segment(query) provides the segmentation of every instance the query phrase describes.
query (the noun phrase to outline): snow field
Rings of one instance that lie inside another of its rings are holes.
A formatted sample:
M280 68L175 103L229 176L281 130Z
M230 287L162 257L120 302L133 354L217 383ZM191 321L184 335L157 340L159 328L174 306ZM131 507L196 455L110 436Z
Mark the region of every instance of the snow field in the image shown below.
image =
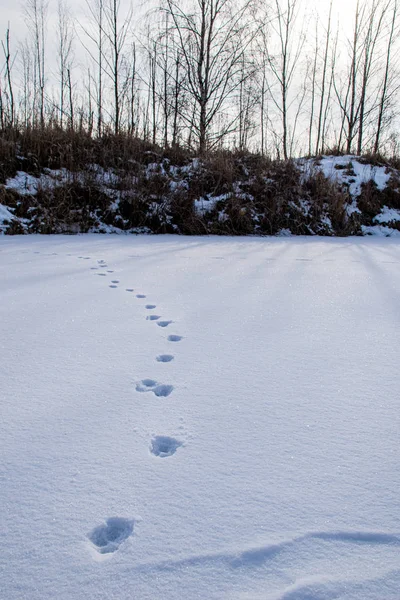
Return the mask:
M0 495L3 550L0 567L3 594L6 599L81 598L181 598L297 600L398 598L400 586L400 551L398 449L399 411L398 382L400 248L395 239L307 239L105 237L101 236L2 238L0 247L1 447Z

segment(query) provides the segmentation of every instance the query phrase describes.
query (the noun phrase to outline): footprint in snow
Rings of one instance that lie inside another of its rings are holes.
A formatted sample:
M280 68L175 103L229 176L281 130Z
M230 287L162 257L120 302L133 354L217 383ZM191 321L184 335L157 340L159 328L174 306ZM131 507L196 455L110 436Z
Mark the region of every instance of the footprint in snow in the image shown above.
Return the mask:
M179 447L183 446L182 442L172 437L166 436L156 436L152 439L150 449L151 453L158 457L162 458L172 456L176 452Z
M145 306L146 309L151 310L156 308L156 305L149 304Z
M137 391L148 391L153 388L157 385L157 382L155 380L149 379L145 379L141 381L140 384L137 384ZM138 389L139 386L142 389Z
M160 384L156 381L151 379L145 379L136 385L136 391L141 392L147 392L151 391L158 397L165 397L169 396L172 392L174 388L172 385Z
M172 385L160 384L159 384L152 390L154 394L158 397L168 397L172 392L174 388Z
M169 326L173 321L169 320L170 321L159 321L158 320L157 325L160 327L164 328Z
M146 298L146 296L142 294L138 294L137 293L136 298L143 299L141 298Z
M167 339L172 342L178 342L182 340L183 339L182 336L176 335L169 335Z
M110 274L115 272L112 270L107 270L107 273L111 273Z
M116 285L109 285L110 288L114 288L115 289L119 287Z
M98 267L91 267L91 270L98 270Z
M107 273L100 273L96 275L100 276L104 276L105 278L106 274Z
M155 321L161 318L160 316L156 315L152 314L154 315L150 315L146 317L146 320L153 321Z
M107 554L116 552L121 544L130 537L133 532L134 522L125 518L113 517L106 520L106 523L95 528L88 536L94 547L100 554Z
M119 283L119 280L112 280L112 283L117 284Z
M167 363L172 361L173 359L174 361L174 356L169 354L164 354L157 356L156 359L159 362Z
M126 291L129 292L134 292L134 289L132 288L126 288Z

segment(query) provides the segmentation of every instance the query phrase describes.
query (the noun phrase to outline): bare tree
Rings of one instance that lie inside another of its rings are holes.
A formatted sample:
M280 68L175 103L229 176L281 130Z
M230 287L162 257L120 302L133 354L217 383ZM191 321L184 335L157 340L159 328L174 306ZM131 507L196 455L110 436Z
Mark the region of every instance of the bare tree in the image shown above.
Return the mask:
M361 154L363 146L364 137L365 120L367 111L368 89L370 82L375 59L375 55L378 41L380 36L385 16L390 3L386 0L373 0L372 5L366 20L366 32L363 39L362 68L361 86L358 113L359 126L358 131L357 153Z
M136 114L137 110L136 105L136 80L137 76L136 57L136 44L132 43L131 49L130 62L130 71L128 79L129 90L128 99L128 133L133 135L136 129Z
M30 45L26 39L19 47L19 58L20 68L22 71L22 87L21 91L22 120L24 127L28 127L31 121L32 115L32 103L33 89L32 91L33 79L32 73L33 67Z
M103 82L104 71L103 60L105 50L104 49L104 0L85 0L89 13L89 17L90 23L88 27L82 26L83 31L95 48L94 52L84 41L83 45L96 67L97 73L95 79L90 72L90 76L94 83L96 92L97 118L97 135L100 137L103 131ZM91 90L90 84L88 89Z
M289 95L305 39L302 27L298 30L297 21L298 13L301 0L275 0L275 8L276 12L273 27L277 36L279 52L275 55L269 50L269 65L272 73L278 85L280 92L278 98L271 89L271 98L281 116L282 130L282 146L283 156L286 161L289 157L290 153L289 149L293 142L288 138L295 135L293 130L291 135L289 129L289 111L291 104ZM304 100L303 93L300 98ZM293 42L297 39L296 43Z
M71 78L72 58L72 47L74 34L70 10L65 0L58 0L58 22L57 26L58 50L58 66L60 89L60 126L63 127L65 108L65 98L66 92L68 92L70 109L69 110L69 118L70 126L73 127L73 107L71 99L72 93Z
M398 89L397 85L394 90L390 90L390 74L392 65L393 53L393 49L396 31L398 32L397 24L398 6L398 0L394 0L391 7L392 13L389 28L389 32L386 45L386 55L383 80L379 101L378 115L375 138L374 145L374 152L376 155L379 151L382 131L386 112L389 101L394 92Z
M315 37L315 42L314 55L312 63L311 76L311 96L310 117L309 122L308 145L308 153L311 157L312 150L313 130L315 109L316 99L316 88L317 72L318 58L319 38L318 33L319 23L318 16L316 20Z
M103 59L105 63L105 69L111 80L113 95L113 103L114 107L113 114L113 128L116 135L120 132L120 127L123 99L121 81L125 46L132 19L132 7L130 7L124 17L121 19L121 4L120 0L106 0L104 7L105 23L104 30L104 35L109 47L109 53L103 55Z
M331 28L332 16L333 0L330 0L328 23L326 31L322 73L321 82L321 89L318 119L317 137L316 141L315 152L317 155L320 151L320 147L321 137L323 137L323 126L324 118L323 120L327 80L327 76L329 52L331 37Z
M330 75L326 100L325 105L323 120L321 143L321 150L324 151L326 147L327 126L328 122L328 116L331 115L332 117L331 101L334 82L334 76L336 68L337 55L338 39L338 28L331 44L331 58Z
M242 80L243 60L254 33L248 21L250 1L235 9L232 0L195 0L188 11L184 11L176 0L165 0L165 10L170 15L171 27L180 56L180 67L184 71L183 86L191 100L190 106L194 108L181 114L189 127L192 127L198 141L198 147L200 154L232 129L232 120L217 131L212 133L212 128L216 119L227 100L239 86Z
M44 127L45 121L45 91L46 75L45 68L46 64L45 59L45 51L46 29L48 5L47 0L25 0L25 6L24 8L25 18L31 31L31 35L34 60L34 100L33 114L35 119L37 104L39 107L39 120L41 127Z
M14 124L15 111L14 100L14 95L11 74L12 68L15 60L11 58L10 39L10 26L9 24L6 33L5 41L2 40L2 46L5 59L5 78L7 83L8 97L9 110L8 111L8 125L12 127ZM5 108L2 106L3 110ZM4 120L4 116L2 120Z

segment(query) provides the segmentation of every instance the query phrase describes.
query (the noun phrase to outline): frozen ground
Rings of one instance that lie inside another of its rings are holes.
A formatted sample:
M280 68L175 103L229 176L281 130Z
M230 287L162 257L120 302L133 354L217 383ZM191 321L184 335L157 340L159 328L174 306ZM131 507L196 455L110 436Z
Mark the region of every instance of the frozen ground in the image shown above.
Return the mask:
M326 600L400 600L400 488L399 451L400 245L398 239L312 239L196 238L111 236L41 237L0 238L0 397L0 508L0 596L6 600L159 600Z

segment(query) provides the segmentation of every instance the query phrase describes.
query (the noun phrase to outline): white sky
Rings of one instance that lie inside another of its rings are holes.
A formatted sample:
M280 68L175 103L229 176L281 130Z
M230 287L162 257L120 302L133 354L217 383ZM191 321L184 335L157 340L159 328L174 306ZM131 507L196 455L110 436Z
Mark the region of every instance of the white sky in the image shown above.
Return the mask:
M24 40L27 34L27 28L23 14L24 0L0 0L0 40L4 40L7 26L9 21L11 26L11 45L13 54L17 50L19 42ZM55 38L57 5L59 0L49 0L49 16L47 32L47 72L48 80L52 80L52 73L57 72L56 59L56 45ZM351 31L356 0L334 0L334 10L339 17L342 31L349 35ZM85 0L66 0L76 21L78 32L85 38L78 24L85 22L85 16L88 12ZM301 0L303 9L307 11L317 10L322 15L328 11L330 0ZM132 0L135 7L133 24L153 5L153 7L158 0ZM75 45L75 65L80 64L86 68L86 56L78 40ZM121 0L121 9L123 13L129 8L130 0ZM5 63L4 62L2 49L0 45L0 71ZM13 73L19 70L18 60Z
M22 14L23 0L0 0L0 39L4 39L4 33L7 27L9 21L11 25L12 36L15 40L24 37L26 30L25 23ZM341 16L341 20L344 26L348 25L354 11L356 0L334 0L334 5L335 9ZM67 0L73 12L77 19L81 18L85 10L85 0ZM330 0L303 0L303 5L308 8L313 5L320 11L328 10ZM49 0L49 12L54 14L56 12L57 0ZM121 5L128 7L130 0L121 0ZM134 0L134 5L143 4L138 0ZM151 4L147 1L146 4Z

